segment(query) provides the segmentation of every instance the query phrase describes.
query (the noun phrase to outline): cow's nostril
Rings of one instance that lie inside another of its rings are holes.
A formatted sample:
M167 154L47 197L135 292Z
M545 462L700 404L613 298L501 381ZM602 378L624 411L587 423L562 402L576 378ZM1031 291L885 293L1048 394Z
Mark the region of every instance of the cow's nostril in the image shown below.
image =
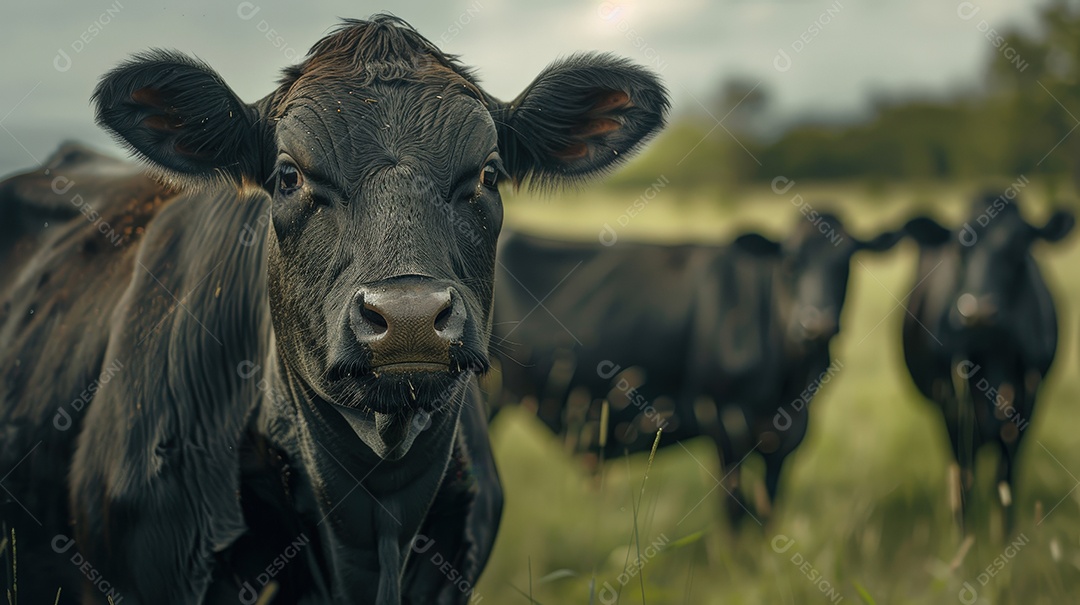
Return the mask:
M350 309L350 320L355 334L362 342L369 342L384 338L389 329L392 318L387 316L386 310L380 306L374 296L362 289L355 296Z
M444 308L439 313L436 317L434 323L434 327L437 332L442 332L447 329L448 326L453 313L453 306L449 301Z
M363 304L360 310L360 315L371 327L376 334L384 333L388 327L386 319L372 306L368 304Z

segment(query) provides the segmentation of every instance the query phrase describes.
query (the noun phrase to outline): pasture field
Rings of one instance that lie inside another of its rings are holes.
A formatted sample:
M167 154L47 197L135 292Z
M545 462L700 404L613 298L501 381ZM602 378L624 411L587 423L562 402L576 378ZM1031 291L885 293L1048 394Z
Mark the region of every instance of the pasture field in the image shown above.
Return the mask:
M995 451L979 456L974 541L966 544L951 520L947 490L948 441L937 409L919 397L903 365L900 344L903 301L914 281L916 248L909 240L884 255L856 255L840 335L833 343L833 356L843 367L813 401L808 436L785 467L778 509L770 526L761 527L749 517L738 533L731 532L723 514L716 453L710 441L698 440L658 451L644 482L648 455L608 460L596 475L566 453L560 441L522 409L507 409L492 423L492 440L506 492L506 508L494 555L475 593L472 603L639 604L875 603L879 604L994 603L1054 604L1080 602L1080 387L1077 322L1080 306L1080 233L1056 246L1038 245L1036 251L1058 306L1061 344L1021 449L1015 498L1018 509L1016 535L1006 540L992 532ZM509 195L506 200L507 227L593 240L607 222L621 239L723 241L751 227L778 238L802 218L792 200L797 194L818 209L838 209L855 235L867 238L924 210L955 226L977 187L927 183L899 187L829 186L798 182L781 195L766 186L723 197L660 187L644 209L621 225L617 221L642 191L589 191L543 200ZM1034 182L1022 190L1030 222L1046 219L1045 192ZM753 456L744 463L744 490L762 481L763 465Z

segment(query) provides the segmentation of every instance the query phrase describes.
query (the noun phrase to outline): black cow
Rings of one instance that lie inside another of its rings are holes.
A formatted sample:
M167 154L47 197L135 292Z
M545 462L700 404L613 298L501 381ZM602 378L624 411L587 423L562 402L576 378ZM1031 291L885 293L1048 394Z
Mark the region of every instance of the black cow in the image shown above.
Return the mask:
M503 216L497 181L557 183L589 176L622 159L661 126L668 101L655 76L611 55L579 54L550 66L512 103L499 102L479 88L473 74L395 17L378 16L368 21L348 21L317 43L268 96L250 105L241 101L209 67L175 52L149 51L104 76L94 95L99 120L168 183L163 185L130 166L68 146L43 168L6 181L0 189L5 234L0 335L3 524L18 537L18 591L24 602L76 601L168 604L255 602L259 595L276 594L275 603L465 603L489 555L501 511L501 495L473 376L487 369L496 244Z
M887 250L903 235L889 231L866 243L850 235L835 215L814 213L812 221L801 217L793 233L781 244L757 234L745 234L726 246L622 243L612 246L549 240L516 233L503 239L497 276L495 347L502 372L502 404L524 400L555 433L568 432L568 448L596 452L600 439L600 405L606 397L612 407L603 449L606 456L650 449L658 426L663 426L661 446L704 435L716 441L729 494L728 509L735 521L746 511L738 487L740 462L755 449L765 457L767 501L761 501L760 512L766 515L776 495L783 460L801 443L807 427L806 407L814 392L836 372L830 365L828 342L837 334L848 282L851 258L858 250Z
M975 451L989 442L1001 449L997 477L1006 530L1012 529L1012 488L1017 451L1033 412L1037 392L1054 359L1058 335L1055 305L1030 250L1036 241L1057 242L1067 235L1074 225L1074 215L1064 211L1055 212L1043 227L1033 227L1022 218L1015 201L992 193L976 198L969 220L953 232L925 216L912 219L906 228L920 248L916 285L909 297L903 331L904 358L916 386L926 398L940 404L957 465L951 475L958 502L954 502L958 523L963 527L969 493L973 486Z

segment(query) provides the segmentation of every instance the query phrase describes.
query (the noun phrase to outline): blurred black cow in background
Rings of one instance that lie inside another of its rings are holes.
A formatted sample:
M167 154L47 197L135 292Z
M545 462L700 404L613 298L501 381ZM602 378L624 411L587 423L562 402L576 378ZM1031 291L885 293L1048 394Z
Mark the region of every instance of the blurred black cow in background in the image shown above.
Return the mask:
M921 394L941 406L957 466L953 466L954 511L962 528L967 510L967 500L974 481L974 461L977 450L986 443L994 443L1002 451L997 474L999 497L1003 506L1006 532L1012 527L1012 489L1015 460L1024 431L1030 423L1037 393L1054 359L1058 335L1055 305L1030 250L1035 241L1057 242L1068 234L1076 221L1070 212L1056 211L1043 227L1033 227L1023 219L1014 201L995 194L984 194L975 201L969 220L953 232L927 217L912 218L906 228L920 248L916 286L909 297L903 331L904 360Z
M852 237L835 214L814 215L814 220L801 219L793 233L781 244L754 233L739 236L731 246L629 243L612 246L551 240L515 233L501 241L497 283L493 350L502 367L502 393L494 395L498 405L524 400L555 433L567 433L568 449L614 455L651 449L657 427L663 427L661 446L700 436L711 437L719 450L730 516L736 522L748 509L738 488L740 463L755 449L766 458L766 494L757 493L758 513L767 515L775 498L783 461L802 441L807 427L807 406L817 389L837 371L830 365L829 340L838 333L852 256L860 250L887 251L904 233L888 231L867 242ZM607 435L600 435L602 400L611 401Z

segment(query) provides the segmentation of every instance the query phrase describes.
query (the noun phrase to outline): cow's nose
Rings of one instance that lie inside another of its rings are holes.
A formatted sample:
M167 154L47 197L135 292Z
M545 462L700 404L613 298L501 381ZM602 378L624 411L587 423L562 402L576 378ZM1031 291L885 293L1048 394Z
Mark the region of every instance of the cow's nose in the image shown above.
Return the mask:
M799 322L805 339L809 341L822 340L826 340L836 335L838 331L838 324L831 313L823 311L815 307L805 307L800 315Z
M445 364L449 362L449 345L462 339L466 318L465 306L460 296L453 287L427 283L424 278L396 280L392 283L361 287L354 295L350 311L351 328L358 341L370 348L374 366L402 363L434 363Z
M998 307L992 296L987 295L979 297L972 293L966 292L958 297L956 304L962 325L969 327L992 324L996 318Z

